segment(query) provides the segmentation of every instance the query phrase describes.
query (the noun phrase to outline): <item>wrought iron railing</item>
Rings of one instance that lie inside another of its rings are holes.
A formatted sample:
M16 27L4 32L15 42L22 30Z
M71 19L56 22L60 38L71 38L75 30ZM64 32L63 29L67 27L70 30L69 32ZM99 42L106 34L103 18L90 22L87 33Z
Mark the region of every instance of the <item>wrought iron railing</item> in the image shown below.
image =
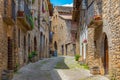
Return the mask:
M23 1L19 0L18 3L18 9L19 7L18 12L18 17L21 17L27 20L27 22L30 26L32 29L34 26L34 24L31 12L27 3L25 2L27 1Z

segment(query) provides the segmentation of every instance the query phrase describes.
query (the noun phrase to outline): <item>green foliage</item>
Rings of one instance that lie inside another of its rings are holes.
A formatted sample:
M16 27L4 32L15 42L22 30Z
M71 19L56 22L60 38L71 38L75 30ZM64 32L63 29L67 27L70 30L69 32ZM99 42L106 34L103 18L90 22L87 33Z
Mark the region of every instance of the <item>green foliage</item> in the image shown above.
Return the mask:
M16 63L14 72L17 72L20 65L17 63Z
M33 56L36 56L37 54L36 50L35 52L34 50L32 53Z
M34 17L35 20L37 20L37 17Z
M36 0L32 0L32 3L36 2L34 1Z
M30 53L28 56L29 59L32 59L33 57L32 53L31 55Z
M87 64L81 64L81 66L85 69L89 70L89 68Z
M26 15L26 17L29 21L30 26L31 24L32 30L34 27L34 22L32 16Z
M78 61L80 57L80 55L78 54L75 55L75 60Z
M34 22L32 16L29 17L31 23L30 23L33 30L34 26Z
M32 51L28 56L28 57L30 60L37 55L37 52L36 51Z

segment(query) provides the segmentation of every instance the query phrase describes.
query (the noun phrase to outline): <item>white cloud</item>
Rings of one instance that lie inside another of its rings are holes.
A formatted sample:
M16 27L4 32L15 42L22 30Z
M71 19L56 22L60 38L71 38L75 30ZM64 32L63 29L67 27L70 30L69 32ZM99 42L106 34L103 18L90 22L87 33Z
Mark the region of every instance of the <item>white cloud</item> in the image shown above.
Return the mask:
M69 4L65 4L61 6L73 7L73 3Z

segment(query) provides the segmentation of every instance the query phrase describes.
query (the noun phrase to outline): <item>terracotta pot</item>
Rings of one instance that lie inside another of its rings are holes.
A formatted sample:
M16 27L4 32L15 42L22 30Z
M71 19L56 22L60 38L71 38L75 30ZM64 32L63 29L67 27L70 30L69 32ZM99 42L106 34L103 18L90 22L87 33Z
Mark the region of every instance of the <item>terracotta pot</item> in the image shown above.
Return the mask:
M101 16L99 15L95 15L94 18L94 20L101 20Z

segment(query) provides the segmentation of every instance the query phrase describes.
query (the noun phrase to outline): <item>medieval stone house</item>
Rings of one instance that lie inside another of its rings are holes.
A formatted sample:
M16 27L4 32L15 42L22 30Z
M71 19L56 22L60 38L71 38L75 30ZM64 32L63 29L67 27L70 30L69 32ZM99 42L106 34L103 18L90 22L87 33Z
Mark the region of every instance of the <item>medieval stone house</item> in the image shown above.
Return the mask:
M32 60L32 61L36 61L39 59L48 57L49 55L48 48L49 50L49 26L50 28L49 21L49 15L51 14L52 10L52 5L49 0L34 0L36 1L28 0L1 0L0 3L0 79L1 77L1 73L5 70L15 71L17 69L23 66Z
M119 26L120 20L120 13L119 6L120 8L119 0L83 0L83 1L81 0L79 4L78 5L79 8L80 6L79 12L80 10L80 20L79 24L80 30L80 35L85 34L86 34L86 43L84 41L81 35L80 38L82 45L80 44L81 46L85 46L82 44L86 44L86 47L80 47L82 48L81 50L85 48L86 52L82 51L81 52L83 53L80 53L83 58L89 66L91 68L95 67L99 67L101 75L109 75L111 79L116 78L114 79L119 80L120 78L120 62L119 64L120 58L119 60L120 52L120 43L119 45L120 39L120 24ZM75 1L74 4L77 4L77 1L79 0L73 0ZM87 30L87 35L86 33ZM84 6L86 7L83 7Z
M53 50L55 50L55 48L58 52L58 54L63 55L72 55L74 54L73 47L71 40L71 28L72 14L72 7L55 6L54 9L54 11L52 19L52 24L53 38L53 42L52 40L53 44Z

